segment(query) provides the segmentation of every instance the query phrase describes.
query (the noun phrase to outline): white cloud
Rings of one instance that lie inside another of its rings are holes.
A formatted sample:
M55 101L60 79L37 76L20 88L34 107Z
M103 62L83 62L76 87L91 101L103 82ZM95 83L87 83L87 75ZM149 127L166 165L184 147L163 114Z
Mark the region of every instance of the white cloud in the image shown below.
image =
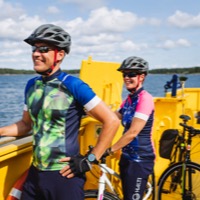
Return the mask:
M5 18L14 18L19 16L24 13L24 11L17 3L13 4L6 2L5 2L2 0L0 2L0 11L1 9L0 16L0 20L4 19Z
M168 21L170 24L180 28L196 27L200 27L200 14L196 15L196 16L188 14L189 13L182 12L178 10L177 10L174 15L170 16L168 19Z
M129 30L133 27L137 25L145 23L144 22L144 18L140 18L136 15L134 13L128 12L122 12L122 11L117 9L113 9L109 10L109 9L105 7L101 7L103 8L97 9L92 11L87 22L87 26L90 27L94 27L99 31L118 32L124 32Z
M126 41L122 43L121 42L121 46L122 50L127 51L131 51L129 52L133 51L131 52L143 50L148 48L148 45L144 43L138 44L136 44L129 40Z
M66 28L72 36L72 49L71 53L76 54L88 55L95 54L95 56L101 55L106 55L107 58L111 57L110 53L116 55L120 52L131 51L140 51L148 48L148 45L143 43L137 44L129 39L129 41L123 34L129 32L137 26L149 23L149 24L158 25L160 21L152 18L150 19L139 17L133 13L129 12L123 12L119 10L115 9L110 10L104 6L100 8L92 11L89 15L88 19L84 20L80 17L70 21L66 22L59 22L62 24L61 26Z
M182 39L177 40L177 44L180 46L185 47L190 47L191 45L191 44L188 40L184 39L180 38Z
M60 10L56 7L54 6L50 6L47 8L47 12L51 14L55 14L59 13Z
M105 5L106 1L104 0L87 0L87 2L82 0L58 0L61 2L75 5L76 7L78 6L80 10L84 9L89 10L97 8L102 6Z
M179 38L181 39L175 40L169 40L171 39L166 40L163 44L159 44L158 47L161 48L168 49L172 49L180 47L190 47L191 45L189 41L185 39Z
M21 15L20 17L16 18L5 18L5 19L0 21L0 28L1 26L0 33L0 37L3 38L8 39L21 40L25 38L32 33L32 31L38 26L42 24L40 23L44 23L46 22L39 17L40 16L29 17L25 15Z
M1 63L3 59L4 61L6 58L8 63L11 59L11 58L16 59L18 58L18 60L20 56L25 55L30 52L32 51L30 50L31 51L27 51L29 48L26 44L21 41L15 42L17 41L13 41L8 40L4 41L1 41L0 44L2 50L3 48L3 51L0 51L0 57L1 57L0 61ZM28 47L26 48L23 47Z
M79 39L77 39L77 45L80 44L85 46L86 44L87 46L94 45L100 45L108 43L112 44L120 41L123 41L123 38L119 35L113 34L109 34L101 33L96 35L90 36L83 36Z
M40 25L44 23L53 23L62 27L72 35L72 49L69 56L66 60L66 66L73 68L79 67L82 59L87 59L88 55L92 55L95 59L111 61L119 61L123 60L124 56L128 56L136 53L146 57L153 61L152 66L165 65L171 66L182 62L186 65L195 63L199 63L199 56L197 54L200 44L198 39L200 23L200 14L196 15L177 10L174 14L167 19L172 26L166 26L166 19L160 11L160 15L154 14L150 7L143 12L137 11L137 15L134 7L131 7L133 1L129 0L127 4L122 6L123 2L116 2L112 0L112 5L109 4L110 0L105 1L101 0L88 0L86 4L83 0L60 0L51 6L47 0L41 1L38 5L34 2L30 7L25 7L29 4L25 1L9 1L12 2L20 2L22 7L16 3L12 4L7 1L0 0L0 6L1 10L0 17L0 46L4 50L0 52L0 67L4 66L4 60L7 64L6 67L16 67L21 68L24 66L28 66L32 67L30 48L22 41L27 37ZM188 55L188 46L191 53L190 59L184 60L184 54ZM185 28L190 27L196 27L196 29L189 29L185 32L175 27ZM175 61L170 60L170 64L168 57L173 57L175 51L177 51ZM76 7L90 9L79 12ZM141 4L138 0L136 4ZM62 15L67 11L67 15ZM162 49L167 50L163 53ZM162 41L157 44L156 41ZM163 61L163 57L167 58ZM179 61L176 57L180 57ZM62 63L65 67L65 62ZM14 66L14 59L16 62ZM75 8L76 12L73 11Z
M0 56L5 56L3 57L7 56L5 57L10 56L17 56L22 54L23 52L23 50L18 48L19 49L16 48L8 51L6 51L0 52ZM10 59L9 60L10 62Z
M119 10L115 9L113 9L109 10L109 9L105 7L101 7L101 8L91 11L91 12L88 19L84 21L82 18L77 18L73 20L66 23L67 30L71 30L69 31L74 35L95 35L100 33L104 33L108 34L112 33L114 34L126 32L131 30L135 26L144 24L147 20L144 18L140 18L136 15L134 13L128 12L123 12Z
M150 18L146 20L148 21L148 23L153 26L159 26L161 24L161 20L159 19L154 18Z

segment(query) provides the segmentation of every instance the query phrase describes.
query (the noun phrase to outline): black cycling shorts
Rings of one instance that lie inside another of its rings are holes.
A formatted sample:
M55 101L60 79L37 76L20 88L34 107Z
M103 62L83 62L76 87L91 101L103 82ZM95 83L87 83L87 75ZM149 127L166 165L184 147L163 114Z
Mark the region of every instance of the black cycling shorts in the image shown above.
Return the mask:
M122 186L123 190L124 200L142 200L142 197L147 183L148 177L153 171L154 161L146 163L140 162L131 161L127 159L122 156L119 163L120 167L120 174L122 181Z
M76 177L68 179L69 178L64 177L63 178L59 172L60 171L41 171L37 170L34 166L31 166L28 174L27 178L23 187L22 196L21 200L73 200L77 199L78 200L84 200L84 193L83 189L85 181L85 177Z

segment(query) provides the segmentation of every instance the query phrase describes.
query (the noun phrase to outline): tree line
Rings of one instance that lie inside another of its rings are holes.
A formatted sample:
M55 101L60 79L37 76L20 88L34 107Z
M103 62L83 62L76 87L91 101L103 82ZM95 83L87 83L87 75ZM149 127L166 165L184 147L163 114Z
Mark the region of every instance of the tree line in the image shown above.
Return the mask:
M157 69L153 69L149 71L150 73L155 74L195 74L200 73L200 67L196 66L197 67L183 68L173 68Z
M0 68L0 74L34 74L37 73L33 70L19 70L8 68ZM62 70L62 71L72 74L77 74L81 71L77 69L73 69L75 70Z
M162 69L164 68L157 69L155 69L149 70L150 75L151 74L183 74L195 74L200 73L200 67L196 66L197 67L183 68L168 68ZM0 74L35 74L35 71L33 70L20 70L8 68L0 68ZM79 74L80 70L78 69L74 69L72 70L61 70L63 71L72 74Z

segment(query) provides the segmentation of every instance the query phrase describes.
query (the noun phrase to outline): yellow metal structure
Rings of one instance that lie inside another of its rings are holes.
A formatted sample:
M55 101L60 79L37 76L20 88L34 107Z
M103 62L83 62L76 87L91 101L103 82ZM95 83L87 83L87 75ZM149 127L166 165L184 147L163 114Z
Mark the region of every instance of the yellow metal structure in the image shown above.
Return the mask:
M97 95L102 98L104 102L106 102L114 111L119 106L121 102L121 98L123 82L121 75L121 73L117 71L118 66L119 68L119 63L107 62L103 62L93 61L91 57L90 57L86 60L82 61L82 63L80 73L80 78L90 85Z
M107 62L103 62L93 61L90 56L87 60L82 61L80 73L80 78L90 85L95 92L113 111L119 108L122 101L122 97L121 97L123 85L123 80L121 74L117 70L119 63ZM95 145L96 140L101 130L101 124L95 120L89 117L82 120L82 125L85 124L84 126L81 126L80 135L81 153L84 154L87 152L89 145ZM86 189L92 189L97 187L98 181L99 180L95 177L99 177L99 173L98 168L94 168L92 171L87 173L87 182L85 186ZM118 171L118 166L119 154L111 159L110 158L108 165L112 168ZM120 127L113 141L114 143L121 135L122 131L122 127ZM119 190L117 191L121 192L121 188L119 180L113 179L114 183Z
M28 137L13 141L6 144L0 146L0 200L4 200L8 196L9 192L16 181L22 174L30 165L31 161L32 149L32 138L33 137L29 136Z
M195 116L200 110L200 88L186 88L188 89L179 90L176 97L171 97L169 93L164 97L158 97L154 98L155 106L155 120L153 130L153 139L155 146L156 156L157 154L155 169L157 179L169 163L168 159L159 158L159 140L162 133L165 129L171 128L175 128L179 129L179 122L181 122L179 118L180 114L188 114L191 118L190 125L200 129L200 125L195 117ZM95 61L90 57L86 60L82 61L80 74L80 78L90 85L97 94L112 110L116 110L121 103L122 99L121 94L122 96L123 81L121 75L117 70L119 63ZM29 167L31 162L32 144L31 136L11 141L6 144L0 144L0 200L4 200L15 182L25 170ZM86 153L89 145L95 145L96 141L101 130L101 124L97 121L90 117L86 117L82 119L79 138L82 155ZM99 176L98 169L94 168L93 173L89 172L87 174L87 182L84 188L96 188L98 179L95 178ZM120 152L111 158L108 163L114 170L118 171L118 163L120 155ZM123 128L120 127L113 141L114 142L121 136ZM113 179L112 180L121 193L120 184L117 180ZM200 158L198 154L194 154L193 159L200 164ZM194 144L198 144L200 140L198 137L194 139ZM195 147L195 151L200 151L200 145Z
M155 120L153 130L153 135L155 147L157 158L156 160L155 171L157 178L160 176L164 169L168 166L169 162L169 160L159 157L159 142L161 135L165 129L177 129L182 130L178 123L182 122L182 120L178 117L182 114L190 115L191 119L188 124L189 125L193 126L196 128L200 129L200 125L195 117L200 110L200 88L186 88L188 89L184 89L184 96L180 95L179 97L179 94L183 91L179 91L176 97L170 97L169 94L165 97L158 97L154 98L155 106ZM199 136L197 136L193 138L192 146L192 152L200 152L200 145L196 144L200 144L200 140ZM200 163L200 158L198 154L199 153L193 153L192 156L193 161ZM194 146L195 148L194 150L193 148Z

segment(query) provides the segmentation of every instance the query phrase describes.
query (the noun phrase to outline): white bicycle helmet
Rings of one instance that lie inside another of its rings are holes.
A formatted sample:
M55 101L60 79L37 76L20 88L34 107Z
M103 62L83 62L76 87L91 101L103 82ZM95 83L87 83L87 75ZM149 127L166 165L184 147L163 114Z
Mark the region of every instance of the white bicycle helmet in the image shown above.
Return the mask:
M149 69L149 67L148 62L143 59L139 57L133 56L127 58L122 62L121 66L116 70L120 71L129 70L133 70L137 72L138 73L142 73L140 74L144 73L147 74Z
M64 50L67 54L70 52L71 40L71 36L65 31L60 27L52 24L45 24L40 26L29 36L29 37L24 40L27 43L33 46L36 42L46 42L60 49Z

